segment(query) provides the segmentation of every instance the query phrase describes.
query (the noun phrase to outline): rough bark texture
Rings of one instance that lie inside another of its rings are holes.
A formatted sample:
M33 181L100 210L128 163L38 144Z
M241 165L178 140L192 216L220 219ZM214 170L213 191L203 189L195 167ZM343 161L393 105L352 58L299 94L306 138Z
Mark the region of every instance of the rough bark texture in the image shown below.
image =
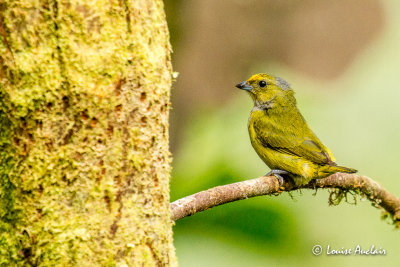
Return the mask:
M50 266L139 266L176 265L173 246L169 202L169 188L170 156L168 150L168 131L169 93L171 82L170 47L162 0L99 0L89 1L67 0L3 0L0 4L0 233L0 265L5 266L23 265Z
M390 193L369 177L354 174L340 173L336 173L325 178L312 180L309 184L298 186L288 178L281 187L278 180L275 176L265 176L240 182L219 186L182 198L171 203L172 219L177 220L211 208L217 206L231 202L258 196L267 195L277 195L281 193L301 189L333 188L339 190L331 192L329 199L329 204L339 204L342 199L347 197L346 193L351 191L366 197L371 201L374 206L384 209L391 217L397 228L400 228L400 199Z

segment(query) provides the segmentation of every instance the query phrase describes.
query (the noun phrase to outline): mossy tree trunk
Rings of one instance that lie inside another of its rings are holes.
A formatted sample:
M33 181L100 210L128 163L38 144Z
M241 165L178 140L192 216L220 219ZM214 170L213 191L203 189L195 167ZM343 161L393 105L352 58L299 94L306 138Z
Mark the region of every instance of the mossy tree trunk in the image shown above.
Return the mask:
M67 0L3 0L0 4L0 228L0 265L5 266L21 265L50 266L130 266L175 265L176 261L172 241L172 225L169 208L169 188L170 156L168 150L168 119L171 78L170 51L168 32L161 0L97 0L89 1Z

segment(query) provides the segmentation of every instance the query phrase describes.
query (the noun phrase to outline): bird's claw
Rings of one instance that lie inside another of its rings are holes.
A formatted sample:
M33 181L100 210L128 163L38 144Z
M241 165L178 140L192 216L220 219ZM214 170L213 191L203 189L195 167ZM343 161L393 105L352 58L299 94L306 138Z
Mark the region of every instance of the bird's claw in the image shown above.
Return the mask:
M282 187L285 181L283 177L280 175L285 175L289 174L289 172L282 170L276 169L274 169L272 170L265 175L266 176L274 175L278 180L279 182L280 187Z
M282 176L278 174L274 174L274 176L278 179L279 183L279 186L282 187L283 187L284 181L283 177Z

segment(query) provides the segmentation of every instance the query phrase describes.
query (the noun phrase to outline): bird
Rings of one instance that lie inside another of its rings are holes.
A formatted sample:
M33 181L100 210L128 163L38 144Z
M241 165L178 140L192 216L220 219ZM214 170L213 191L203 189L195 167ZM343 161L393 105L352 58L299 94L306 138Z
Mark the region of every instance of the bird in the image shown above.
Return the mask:
M340 166L335 163L335 159L331 152L312 131L297 107L297 103L292 89L288 82L281 78L266 74L260 73L252 76L247 80L236 85L237 88L247 91L253 101L254 105L251 111L248 121L248 130L252 146L258 155L271 170L266 176L273 175L277 178L282 187L286 176L291 177L297 186L308 184L311 180L324 178L337 172L352 173L358 172L356 169Z

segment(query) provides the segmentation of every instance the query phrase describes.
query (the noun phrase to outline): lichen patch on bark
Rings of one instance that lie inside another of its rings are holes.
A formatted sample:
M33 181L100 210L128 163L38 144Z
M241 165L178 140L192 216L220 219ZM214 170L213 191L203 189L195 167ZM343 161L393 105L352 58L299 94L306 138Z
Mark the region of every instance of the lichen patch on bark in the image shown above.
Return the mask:
M100 0L83 2L75 0L27 0L13 1L5 0L0 7L0 116L0 264L30 264L42 266L59 265L93 266L176 265L172 239L169 200L170 155L168 151L168 133L169 93L171 82L170 47L162 1L138 0Z

